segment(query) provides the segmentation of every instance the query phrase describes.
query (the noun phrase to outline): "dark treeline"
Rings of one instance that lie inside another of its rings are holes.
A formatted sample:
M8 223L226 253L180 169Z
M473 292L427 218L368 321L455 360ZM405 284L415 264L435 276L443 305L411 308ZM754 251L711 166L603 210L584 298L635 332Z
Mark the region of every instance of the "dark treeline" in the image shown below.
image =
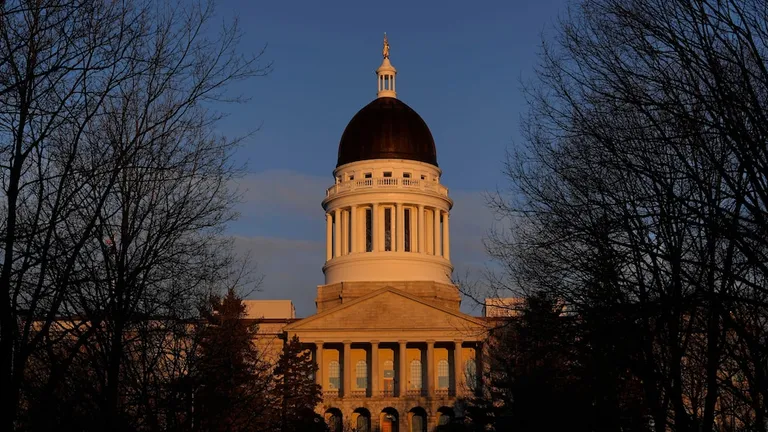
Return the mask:
M284 423L285 410L315 405L317 388L308 388L304 400L285 404L279 389L292 379L306 380L308 363L295 342L288 343L292 360L278 371L256 349L251 340L254 329L241 322L242 303L231 295L222 300L214 295L233 287L248 290L254 286L232 255L231 243L221 234L238 199L230 181L242 171L231 158L239 140L221 136L215 128L222 114L212 109L241 99L227 91L233 83L270 72L257 51L252 57L239 54L240 31L236 22L223 25L207 2L70 0L0 1L0 288L0 430L138 431L143 430L258 430L243 417L262 414L258 431L299 426ZM226 413L217 407L229 401Z
M494 281L498 290L524 291L528 301L519 319L499 331L490 358L498 368L487 376L486 396L477 401L475 418L488 423L511 424L515 430L568 430L765 431L768 389L768 4L761 0L584 0L573 6L559 24L553 42L544 44L536 80L527 87L530 110L523 123L524 147L509 155L506 171L512 187L496 195L491 204L512 226L491 236L489 251L501 261L506 276Z

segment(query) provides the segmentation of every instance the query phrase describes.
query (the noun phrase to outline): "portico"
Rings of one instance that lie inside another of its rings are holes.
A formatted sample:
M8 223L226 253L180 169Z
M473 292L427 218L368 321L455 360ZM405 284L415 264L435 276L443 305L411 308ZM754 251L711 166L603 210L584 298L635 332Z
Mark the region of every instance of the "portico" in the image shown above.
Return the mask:
M323 412L330 410L341 419L349 419L363 407L369 410L389 408L399 413L398 420L404 428L415 414L408 411L416 407L423 409L426 424L437 422L438 410L453 406L457 400L470 396L478 389L483 337L487 328L484 321L402 290L389 286L344 303L287 326L284 330L289 338L295 335L313 352L318 368L315 378L323 390ZM370 421L375 424L381 419L373 415Z
M447 341L424 340L420 341L379 341L363 342L346 340L341 342L304 341L313 351L318 366L317 383L323 387L325 396L344 398L375 398L412 397L443 398L469 395L477 388L476 375L476 356L481 342ZM335 378L339 378L340 385L332 384ZM336 367L337 358L343 359Z

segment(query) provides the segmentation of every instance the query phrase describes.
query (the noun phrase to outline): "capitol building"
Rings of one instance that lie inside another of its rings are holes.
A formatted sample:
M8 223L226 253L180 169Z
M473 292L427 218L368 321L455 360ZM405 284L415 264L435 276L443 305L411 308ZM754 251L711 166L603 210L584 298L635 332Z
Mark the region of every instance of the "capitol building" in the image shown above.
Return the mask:
M322 388L323 400L316 408L334 432L348 425L358 431L430 431L463 415L463 401L477 390L483 359L483 344L488 326L488 319L461 313L459 290L452 282L450 215L453 204L447 187L441 181L435 142L427 125L417 112L397 97L397 71L390 61L389 44L384 36L383 61L376 72L377 98L356 112L341 136L333 181L322 199L326 225L326 257L323 268L325 283L317 287L316 314L297 320L290 301L246 301L249 316L259 319L261 344L269 345L297 336L313 353L319 368L315 378Z

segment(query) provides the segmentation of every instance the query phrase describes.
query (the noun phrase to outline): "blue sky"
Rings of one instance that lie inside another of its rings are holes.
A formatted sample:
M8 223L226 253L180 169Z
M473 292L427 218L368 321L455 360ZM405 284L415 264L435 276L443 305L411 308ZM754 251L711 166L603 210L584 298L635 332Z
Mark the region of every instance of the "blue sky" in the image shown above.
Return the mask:
M248 164L248 173L239 184L244 200L238 209L242 217L228 229L236 238L239 251L251 250L259 273L264 275L263 289L252 297L293 299L300 317L313 314L316 286L324 281L321 269L324 259L324 216L320 204L326 187L332 183L339 139L350 118L375 97L376 85L374 71L380 64L383 31L388 33L392 64L398 69L397 96L423 116L434 136L444 183L450 188L455 204L452 214L452 259L458 272L477 276L487 261L482 244L483 235L494 225L494 217L485 207L483 193L506 183L501 171L506 149L519 143L519 118L527 110L520 83L532 78L542 38L551 35L554 23L566 12L565 0L471 2L461 1L283 1L263 2L232 0L218 2L217 12L224 17L237 17L244 33L242 49L255 52L267 44L264 60L274 62L271 75L239 83L234 90L252 99L248 104L224 107L230 114L219 127L229 136L236 136L260 126L259 131L245 140L237 158ZM467 301L462 309L473 311Z

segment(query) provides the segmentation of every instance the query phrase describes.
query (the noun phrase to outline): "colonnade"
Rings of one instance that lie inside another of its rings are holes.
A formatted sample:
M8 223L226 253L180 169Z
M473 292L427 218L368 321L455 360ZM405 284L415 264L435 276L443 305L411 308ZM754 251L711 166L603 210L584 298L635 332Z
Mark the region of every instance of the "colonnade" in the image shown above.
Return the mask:
M423 342L414 342L402 340L395 342L387 342L373 341L366 343L347 341L340 343L327 343L320 341L314 342L314 355L318 368L315 381L323 387L325 395L345 397L354 397L455 396L464 389L474 389L477 383L476 378L478 347L474 346L476 355L464 357L462 340L442 341L427 340ZM435 360L435 343L448 349L452 365L447 385L440 388L436 385L438 364ZM359 377L354 374L357 368L353 364L352 355L353 345L357 348L364 347L366 351L366 359L370 359L370 363L366 362L366 389L353 389L352 382ZM324 362L324 353L329 350L338 350L341 384L341 388L330 389L325 385L329 380L328 362ZM394 353L394 389L381 389L385 377L379 375L384 372L380 358L380 348L391 349ZM420 357L426 357L421 369L426 373L420 373L421 382L414 386L408 387L410 367L407 355L408 348L419 348ZM472 362L473 373L475 378L467 377L467 362ZM475 346L480 344L474 341ZM466 382L467 379L475 382Z
M359 252L381 252L388 251L421 253L450 259L449 212L440 208L414 204L396 202L394 203L376 203L368 205L355 205L344 207L338 207L326 213L326 260Z

